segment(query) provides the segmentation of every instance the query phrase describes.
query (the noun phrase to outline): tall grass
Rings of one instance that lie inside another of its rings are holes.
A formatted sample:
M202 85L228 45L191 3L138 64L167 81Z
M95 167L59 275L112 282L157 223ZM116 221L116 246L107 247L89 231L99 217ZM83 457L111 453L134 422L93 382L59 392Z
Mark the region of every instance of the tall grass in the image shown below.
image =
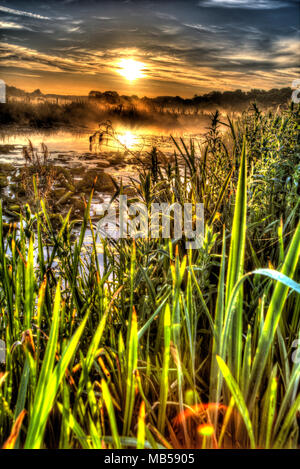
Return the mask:
M202 247L194 250L186 248L185 240L143 239L114 241L100 238L90 217L91 193L77 241L73 242L74 225L68 214L56 232L43 200L36 214L27 209L19 224L4 228L0 212L0 338L6 342L6 357L0 377L0 442L7 448L298 448L298 428L300 364L294 341L300 338L300 300L299 267L300 245L299 202L299 140L296 130L300 110L294 108L282 115L263 115L256 109L236 122L227 120L228 134L219 133L219 115L214 116L204 147L196 149L193 142L175 141L176 156L173 163L162 164L154 151L150 157L153 164L135 180L136 198L149 206L152 201L175 203L203 201L205 208L205 229ZM89 228L92 235L91 246L85 244L85 235ZM103 260L100 264L99 247Z

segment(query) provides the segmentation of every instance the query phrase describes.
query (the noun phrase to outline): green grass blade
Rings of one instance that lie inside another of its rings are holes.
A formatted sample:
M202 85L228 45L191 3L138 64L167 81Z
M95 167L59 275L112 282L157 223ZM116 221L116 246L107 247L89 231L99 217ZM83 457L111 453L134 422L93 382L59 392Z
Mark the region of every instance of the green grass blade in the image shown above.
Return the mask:
M160 401L157 426L160 433L164 434L166 413L167 400L169 389L169 381L168 377L169 373L170 353L171 329L171 317L170 308L168 304L165 309L164 320L164 342L163 363L161 376L160 383L160 396L159 401Z
M244 263L244 258L246 235L247 190L247 173L246 150L246 140L244 139L241 157L235 207L231 237L226 284L226 303L227 305L234 287L241 277L243 273ZM231 328L231 338L228 350L230 367L238 383L239 382L242 356L242 292L239 292L237 304L234 305L234 313Z
M101 384L104 402L107 409L108 415L109 420L112 433L113 440L116 449L121 449L121 444L115 415L114 408L110 393L106 381L102 378Z
M126 390L126 398L124 415L123 436L129 436L133 412L135 392L135 372L137 367L138 347L137 324L137 318L135 308L133 308L131 325L129 342L128 358L127 367Z
M248 410L245 403L242 393L237 383L233 377L229 369L221 357L217 356L217 361L220 368L222 372L224 378L233 397L246 426L251 445L251 449L255 449L256 445L255 444L254 434Z
M285 260L281 272L284 277L276 278L279 280L276 284L267 313L262 333L260 337L256 352L254 359L253 366L250 378L247 400L250 411L254 405L255 397L259 388L267 359L274 337L279 320L284 307L289 288L290 287L281 281L288 277L292 278L299 262L300 250L300 223L299 223L293 237Z

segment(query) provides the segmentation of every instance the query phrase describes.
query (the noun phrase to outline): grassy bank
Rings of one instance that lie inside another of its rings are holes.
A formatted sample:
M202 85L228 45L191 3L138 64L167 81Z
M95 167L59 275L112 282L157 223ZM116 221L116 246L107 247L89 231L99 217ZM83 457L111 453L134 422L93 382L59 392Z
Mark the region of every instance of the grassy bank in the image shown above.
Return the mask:
M299 209L300 205L300 167L299 108L292 108L282 114L262 114L256 108L235 122L227 118L228 133L220 134L218 114L214 117L202 148L195 148L193 142L173 141L176 154L173 164L159 160L156 150L152 152L149 168L141 171L133 199L143 201L149 208L152 202L205 203L205 233L202 248L186 250L185 240L145 239L100 240L90 216L91 197L87 202L80 233L73 243L74 227L69 214L61 219L59 229L53 227L47 209L47 201L40 200L40 208L33 214L27 206L18 225L4 226L0 220L0 338L6 343L6 358L0 377L0 426L1 444L8 448L262 448L297 448L299 436L297 417L300 404L299 386L300 366L296 341L300 333L300 278L299 273L300 239ZM84 244L85 232L91 230L91 246ZM185 171L179 171L179 162L184 163ZM125 190L121 184L115 197ZM100 266L99 249L104 262Z

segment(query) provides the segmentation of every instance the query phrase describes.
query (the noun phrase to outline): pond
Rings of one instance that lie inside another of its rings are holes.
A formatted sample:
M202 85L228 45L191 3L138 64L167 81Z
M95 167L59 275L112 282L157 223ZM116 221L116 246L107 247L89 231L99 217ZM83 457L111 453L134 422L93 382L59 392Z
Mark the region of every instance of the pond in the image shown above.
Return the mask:
M47 184L52 185L51 192L54 200L52 205L56 211L64 215L72 208L72 212L79 220L82 216L84 209L83 197L88 198L96 175L97 181L91 206L91 217L95 222L101 213L101 204L109 202L115 188L110 176L119 183L121 179L124 185L130 182L129 178L138 177L139 167L139 160L145 157L155 145L168 159L172 157L175 147L169 134L158 134L148 129L136 130L117 126L112 135L105 135L101 140L101 145L91 146L90 137L98 130L97 128L36 130L25 128L0 130L0 196L2 200L5 221L18 220L18 214L21 209L29 200L28 193L23 189L24 183L22 169L26 162L22 149L32 143L34 151L43 156L41 144L45 144L49 152L47 160L48 164L55 169L55 176ZM193 135L177 131L175 137L192 137L201 140L201 134Z
M22 192L23 181L20 175L26 163L22 149L32 143L34 151L42 156L41 143L45 144L49 152L48 164L57 169L62 168L64 179L58 177L51 182L59 203L66 192L68 199L58 204L55 208L64 217L71 207L80 222L84 209L82 195L87 199L90 193L95 173L100 182L95 189L91 205L91 217L95 228L102 212L102 203L109 203L115 190L114 185L103 176L111 176L118 182L122 181L125 186L130 182L130 178L138 178L139 168L138 159L142 159L155 147L167 157L171 158L174 154L175 146L169 134L158 134L148 129L137 130L121 127L114 129L113 135L104 136L99 147L91 147L90 136L97 132L98 128L34 130L30 128L8 129L0 130L0 197L2 201L5 222L16 221L18 225L19 213L18 207L23 207L29 200L28 194ZM83 255L92 248L92 238L91 231L87 227L82 250ZM182 137L187 141L191 137L195 140L201 142L204 134L195 134L178 132L172 133L175 138ZM98 261L101 275L103 272L103 247L98 237L97 248ZM80 228L80 223L74 227L74 235L79 234ZM71 191L70 185L75 187ZM57 266L54 261L53 267Z
M29 139L37 150L42 142L46 145L52 156L54 157L62 153L73 154L76 159L77 154L90 153L89 138L98 128L84 129L60 129L38 130L27 128L13 129L0 129L0 145L13 145L15 150L6 155L4 154L0 155L0 161L22 163L22 148L29 144ZM150 151L154 145L161 151L167 154L174 151L174 146L169 134L159 134L144 129L140 130L135 130L123 128L115 128L114 137L103 138L100 151L105 153L126 152L126 150L130 152L139 153ZM191 135L191 133L177 132L173 134L175 138L180 136L188 138L192 136L197 139L201 134Z
M31 142L35 150L41 155L41 144L43 143L47 146L49 153L48 161L54 166L64 167L74 173L74 177L78 179L82 176L81 170L99 169L120 181L121 176L126 182L129 176L135 176L138 171L136 158L144 157L155 146L165 155L169 157L174 154L175 146L168 134L158 134L148 129L133 129L121 127L115 127L113 135L103 137L101 144L96 147L90 145L90 136L96 132L98 128L84 129L62 129L36 130L29 128L0 129L0 176L1 174L1 165L11 165L14 170L25 166L25 160L23 154L23 148ZM177 131L173 136L192 137L196 139L201 139L201 134L192 135L183 131ZM104 188L103 193L109 192Z

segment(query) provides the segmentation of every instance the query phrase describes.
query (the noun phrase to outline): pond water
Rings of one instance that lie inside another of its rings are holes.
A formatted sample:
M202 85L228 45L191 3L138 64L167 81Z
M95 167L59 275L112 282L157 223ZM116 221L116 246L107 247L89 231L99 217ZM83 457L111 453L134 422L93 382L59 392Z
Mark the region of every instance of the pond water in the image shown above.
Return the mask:
M25 165L25 160L23 156L23 149L31 142L37 154L42 154L41 146L42 142L47 146L49 153L48 161L55 166L62 166L69 169L81 167L86 170L90 168L99 168L118 180L126 181L128 177L136 175L138 171L136 158L143 157L149 153L154 146L167 157L174 154L175 146L169 134L158 134L148 129L139 129L135 130L122 127L113 130L113 135L104 136L98 145L98 134L96 138L97 145L91 144L90 137L99 129L95 128L87 129L62 129L36 130L28 128L10 129L0 129L0 164L11 164L15 168L19 168ZM201 134L195 134L180 132L173 133L174 137L192 138L199 141L203 139L203 129Z
M112 136L102 138L101 145L96 148L90 146L90 138L98 129L94 128L88 129L68 129L44 130L38 131L24 128L22 129L0 130L0 179L1 177L1 165L7 165L14 169L12 173L6 173L7 187L2 187L1 199L5 198L9 208L9 203L18 203L22 205L22 201L18 200L12 188L16 186L10 174L18 175L21 167L25 165L25 160L23 154L23 148L29 145L29 139L37 153L41 153L41 142L47 146L49 153L49 162L55 166L62 166L72 173L75 181L85 177L88 171L93 169L103 171L118 180L122 179L125 184L129 177L135 177L138 173L138 167L134 159L149 153L154 145L167 156L174 154L175 145L169 135L163 135L143 130L135 130L123 128L117 129ZM91 215L93 222L97 223L97 219L102 212L101 203L110 201L112 193L106 190L102 192L98 189L94 194L91 209ZM92 247L92 239L90 230L87 230L84 242L83 251L88 250ZM101 270L103 269L103 255L101 243L97 243L98 258ZM178 132L173 137L192 137L200 142L202 135L194 135ZM10 221L10 216L4 213L4 221ZM73 199L80 196L74 194ZM27 202L25 197L23 203Z
M90 137L99 129L95 128L87 129L66 129L36 130L25 128L0 130L0 179L4 177L6 182L0 184L1 198L6 200L6 206L17 203L22 206L26 201L26 195L21 199L16 197L14 191L19 191L21 182L16 182L20 168L26 164L22 149L31 142L35 151L41 154L41 142L47 146L49 153L49 161L53 166L64 167L67 172L72 175L74 184L81 183L93 171L108 174L118 181L122 178L123 184L127 183L130 177L136 177L139 170L136 158L144 157L155 146L167 157L174 154L175 147L169 134L158 134L148 129L135 129L121 127L114 129L113 134L103 136L100 146L91 146ZM100 186L95 191L91 209L91 217L96 220L101 211L100 204L109 201L114 190L114 186L102 190ZM204 133L193 135L177 131L173 137L193 138L200 141ZM75 191L71 198L76 201L76 197L81 198L80 191ZM5 165L10 167L10 171L4 169ZM57 189L63 191L64 188Z
M0 144L5 145L14 145L15 149L14 156L25 146L31 141L34 147L38 148L42 142L47 145L48 149L51 153L70 152L77 153L90 151L89 146L89 136L99 129L98 128L67 130L62 129L52 130L35 130L25 129L0 130ZM149 151L154 145L164 152L169 152L174 150L174 145L171 140L170 135L158 135L154 133L123 128L114 133L114 138L108 138L104 137L100 150L107 152L124 151L126 148L131 151L138 152L142 152ZM175 136L180 136L189 137L191 134L176 133ZM200 134L192 136L197 138ZM2 160L4 155L0 155Z

